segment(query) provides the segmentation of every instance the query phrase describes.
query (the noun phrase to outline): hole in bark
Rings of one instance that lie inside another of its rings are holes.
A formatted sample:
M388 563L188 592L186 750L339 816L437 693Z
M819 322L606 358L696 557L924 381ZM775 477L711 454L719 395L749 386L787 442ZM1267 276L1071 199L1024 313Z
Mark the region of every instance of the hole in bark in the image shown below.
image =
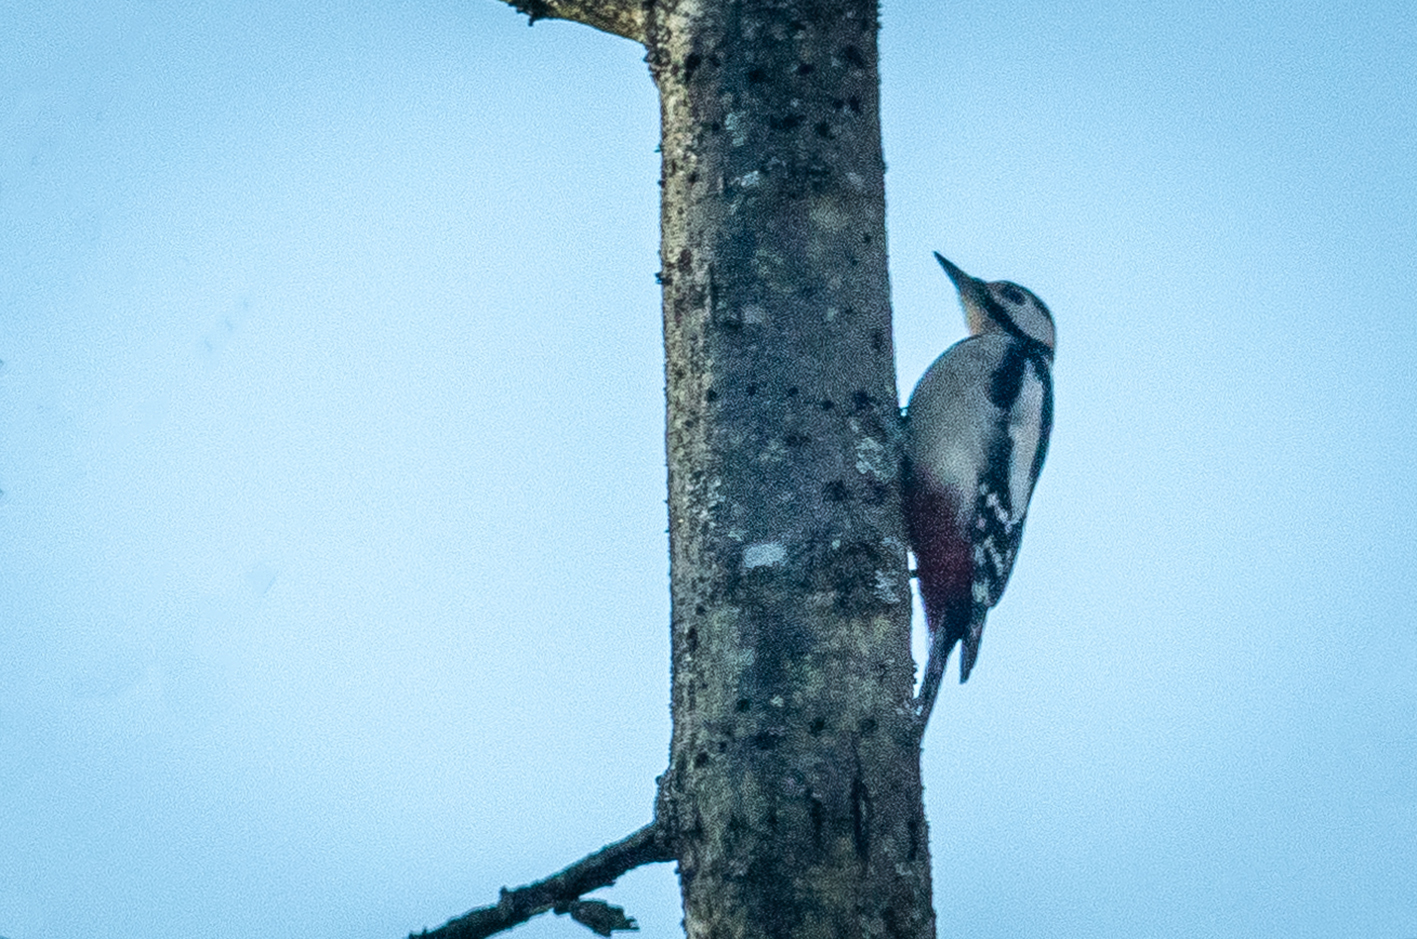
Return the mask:
M787 389L785 393L785 397L791 398L795 397L799 393L799 389L795 386L792 386Z
M824 411L830 411L835 407L834 402L829 399L825 399L820 402L819 407Z
M858 859L864 862L868 859L871 833L872 809L869 793L864 784L859 777L853 781L852 794L853 842Z
M809 63L800 63L795 70L798 75L805 76L810 74L815 71L815 66Z
M685 640L686 650L691 653L697 650L698 638L696 628L691 627L686 631Z
M692 53L684 60L684 75L686 80L689 78L702 62L702 57L697 53Z
M751 739L752 744L756 749L763 750L770 750L774 749L779 745L780 741L777 735L766 731L754 735Z
M814 125L814 131L820 137L829 139L833 136L831 130L830 125L826 122L819 122Z
M836 502L841 502L846 500L848 496L848 491L846 486L842 480L834 480L824 485L823 490L823 496L827 501Z
M808 802L809 816L812 824L814 845L820 848L823 843L823 831L825 823L825 810L822 802L813 795L808 795Z
M841 56L846 63L851 66L858 69L867 67L864 57L859 49L853 45L848 45L841 52Z
M740 713L749 711L751 707L751 703L749 699L745 698L739 698L735 705L735 710Z
M882 352L885 346L883 334L878 330L873 332L871 339L871 343L873 351L878 352Z
M745 392L746 396L751 397L755 396L757 392L757 386L753 384L746 385Z
M858 389L853 394L852 398L853 406L859 411L869 409L872 403L872 398L866 391Z
M717 391L711 388L705 392L705 401L711 403L716 401L718 397Z
M694 758L694 765L697 767L701 767L707 764L710 760L709 755L703 751L699 751Z
M760 68L751 68L747 74L747 79L750 84L756 84L761 83L766 80L767 75L764 69Z
M874 734L878 727L878 723L875 718L868 718L862 720L859 725L859 729L862 736L870 736Z
M814 736L820 735L825 727L825 720L821 717L817 717L810 722L809 729L809 733Z

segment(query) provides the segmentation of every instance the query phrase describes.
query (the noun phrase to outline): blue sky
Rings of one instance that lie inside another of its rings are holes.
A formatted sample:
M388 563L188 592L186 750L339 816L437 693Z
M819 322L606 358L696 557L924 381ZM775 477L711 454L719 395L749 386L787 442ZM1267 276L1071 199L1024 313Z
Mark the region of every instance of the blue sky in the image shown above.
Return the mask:
M657 102L639 48L579 26L525 21L494 0L376 4L5 3L0 15L0 936L388 936L435 924L626 833L646 820L668 745L667 577L657 265ZM1417 411L1417 14L1410 4L1009 4L953 9L916 0L884 5L882 89L897 354L902 394L964 326L933 249L979 276L1023 282L1050 303L1059 324L1057 429L1020 561L969 684L943 689L923 755L942 937L1417 937L1417 572L1413 413ZM628 905L648 938L680 934L672 868L636 871L604 895ZM521 928L522 937L579 936L581 928L554 916Z

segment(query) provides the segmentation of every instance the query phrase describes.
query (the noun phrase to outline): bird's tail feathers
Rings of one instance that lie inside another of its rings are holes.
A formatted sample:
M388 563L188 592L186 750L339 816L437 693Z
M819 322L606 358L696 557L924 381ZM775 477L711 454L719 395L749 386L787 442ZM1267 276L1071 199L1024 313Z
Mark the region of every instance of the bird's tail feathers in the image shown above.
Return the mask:
M946 603L937 605L930 602L930 597L922 595L930 637L930 649L920 691L916 699L916 708L919 722L922 732L929 718L937 696L948 658L955 645L963 638L968 638L972 631L970 619L971 609L970 604Z
M920 690L916 699L917 718L922 732L928 721L936 699L943 676L945 661L948 655L949 648L940 649L934 648L935 643L932 643L932 648L928 658Z
M966 683L977 659L987 610L983 608L975 609L967 629L962 637L960 667L960 684Z

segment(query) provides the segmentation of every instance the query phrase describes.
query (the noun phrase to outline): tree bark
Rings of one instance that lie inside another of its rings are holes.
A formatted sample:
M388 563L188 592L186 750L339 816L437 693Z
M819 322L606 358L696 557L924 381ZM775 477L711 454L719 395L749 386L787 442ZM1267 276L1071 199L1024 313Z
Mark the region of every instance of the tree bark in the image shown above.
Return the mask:
M910 594L900 496L900 439L887 272L874 0L659 0L635 7L584 0L562 0L555 14L596 25L614 10L619 34L642 40L662 100L662 274L665 341L672 610L673 730L669 770L662 776L655 823L679 864L686 932L691 939L926 938L934 935L928 842L919 772L919 731L911 709Z
M514 8L528 15L531 25L540 19L557 19L574 20L604 31L643 43L646 16L652 4L643 0L505 0Z
M928 849L919 778L918 730L911 715L910 594L900 513L898 416L887 280L874 2L733 2L673 0L655 5L647 39L662 112L662 279L667 368L674 726L670 769L662 785L660 811L676 841L689 937L919 937L933 934Z

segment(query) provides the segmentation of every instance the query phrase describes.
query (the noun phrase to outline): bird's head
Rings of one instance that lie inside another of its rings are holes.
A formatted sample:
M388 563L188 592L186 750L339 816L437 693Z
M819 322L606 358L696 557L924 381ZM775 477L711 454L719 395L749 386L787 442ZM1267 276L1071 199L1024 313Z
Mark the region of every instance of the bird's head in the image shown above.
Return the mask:
M992 331L1001 331L1029 340L1045 348L1050 355L1055 347L1056 337L1053 319L1046 305L1029 290L1009 281L985 282L969 275L938 253L934 255L958 290L968 326L972 334L977 335Z

